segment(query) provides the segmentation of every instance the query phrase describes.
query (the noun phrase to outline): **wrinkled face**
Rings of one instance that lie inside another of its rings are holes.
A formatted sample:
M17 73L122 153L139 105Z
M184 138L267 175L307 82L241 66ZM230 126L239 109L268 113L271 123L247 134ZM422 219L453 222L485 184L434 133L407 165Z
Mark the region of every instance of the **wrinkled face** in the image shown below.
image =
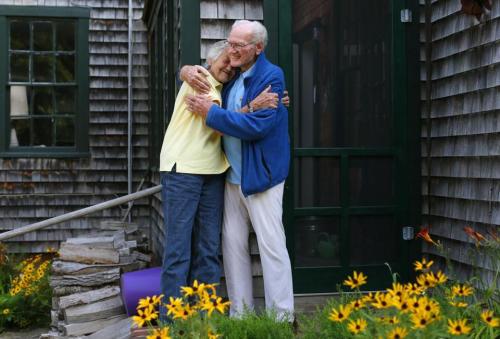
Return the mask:
M231 66L229 57L227 51L224 51L215 61L209 62L210 67L209 71L215 79L222 83L225 83L231 80L235 73L233 67Z
M232 29L228 38L228 51L232 67L239 67L243 71L245 71L251 67L255 61L257 57L263 50L263 43L254 43L251 29L249 25L242 24Z

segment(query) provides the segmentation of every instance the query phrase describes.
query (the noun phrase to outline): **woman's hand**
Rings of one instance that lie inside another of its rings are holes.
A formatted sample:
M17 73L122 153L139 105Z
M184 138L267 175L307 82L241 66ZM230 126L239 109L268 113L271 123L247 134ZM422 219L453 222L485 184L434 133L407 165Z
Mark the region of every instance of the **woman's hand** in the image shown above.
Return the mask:
M210 84L206 78L209 74L207 70L203 67L198 65L191 66L187 65L181 68L180 75L180 79L186 82L194 89L198 92L202 94L207 94L210 90Z
M214 103L207 96L203 95L186 95L185 100L186 105L188 110L193 113L203 117L205 119L208 113L208 112Z
M276 93L270 92L271 90L271 85L269 85L265 90L260 93L257 97L250 102L250 104L254 111L261 109L272 108L277 108L278 104L278 94Z

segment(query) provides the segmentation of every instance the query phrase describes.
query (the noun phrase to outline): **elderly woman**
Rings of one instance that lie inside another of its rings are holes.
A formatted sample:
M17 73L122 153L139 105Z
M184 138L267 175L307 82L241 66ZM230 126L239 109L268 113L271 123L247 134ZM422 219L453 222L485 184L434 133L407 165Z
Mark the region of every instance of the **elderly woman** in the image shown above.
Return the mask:
M220 266L219 256L221 225L223 206L225 171L230 167L221 147L221 134L205 125L205 119L188 111L185 101L185 96L197 92L184 81L177 95L173 114L165 135L160 157L163 208L165 225L165 243L161 281L161 288L166 300L171 296L180 296L180 286L190 285L196 280L206 283L218 283L220 279ZM221 105L221 87L235 75L226 52L226 44L222 41L214 44L209 50L207 55L208 69L206 81L210 84L207 96L217 105ZM277 105L277 97L267 89L251 103L252 107L263 108Z

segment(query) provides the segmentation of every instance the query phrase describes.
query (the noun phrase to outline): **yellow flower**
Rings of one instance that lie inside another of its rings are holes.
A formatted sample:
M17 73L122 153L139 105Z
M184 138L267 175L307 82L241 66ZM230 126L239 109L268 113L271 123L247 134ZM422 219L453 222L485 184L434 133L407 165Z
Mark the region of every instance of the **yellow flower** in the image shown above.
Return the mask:
M147 339L171 339L171 338L169 334L169 327L164 327L160 329L154 329L152 333L152 334L147 336Z
M391 324L391 325L399 323L399 319L395 316L387 318L384 318L383 322L387 324Z
M495 318L492 310L486 310L481 313L481 317L486 324L491 327L498 327L500 323L500 322L499 318Z
M393 306L394 306L401 311L401 312L406 313L411 310L410 304L408 298L404 298L400 300L395 299L394 301L393 299Z
M145 324L149 317L148 313L146 313L146 310L148 309L139 309L138 311L138 315L132 317L133 322L140 328Z
M377 292L375 296L375 302L372 303L372 307L373 306L379 309L391 307L393 303L390 294L386 294L378 292Z
M437 283L437 282L433 274L431 273L429 274L422 274L417 277L417 283L421 286L426 288L430 288L435 286Z
M353 277L350 276L349 275L347 280L344 280L344 285L348 286L352 289L358 288L362 285L366 284L367 282L367 277L362 274L364 273L360 272L359 275L355 270L353 273Z
M439 270L435 276L436 280L438 284L444 284L448 279L448 277L442 272L440 271Z
M209 330L207 335L208 337L208 339L216 339L220 337L220 334L218 334L211 331L213 330Z
M349 305L343 306L345 305L340 305L338 310L334 308L332 310L329 317L330 320L336 322L342 322L347 319L352 311L352 307Z
M406 293L406 289L405 288L402 284L398 283L393 283L392 286L392 288L387 290L388 294L389 293L394 299L395 297L399 299L403 298L404 294Z
M163 294L162 294L158 296L154 295L152 296L151 301L153 304L154 305L159 305L164 296Z
M468 296L473 294L473 288L469 286L460 284L459 284L452 286L452 297L458 296L463 297Z
M422 261L414 261L415 271L426 271L432 266L434 262L432 260L428 261L427 260L426 258L422 258Z
M179 319L186 320L196 312L189 304L187 304L182 307L177 308L173 313L173 319Z
M365 305L365 301L364 303L363 299L357 299L359 300L352 301L350 304L353 310L358 310L364 307Z
M468 306L468 303L462 302L458 301L460 302L449 301L450 305L460 308L464 308Z
M438 302L432 299L424 298L420 298L422 299L421 302L420 309L427 312L430 312L435 314L439 314L440 312L440 306Z
M453 335L458 335L467 334L471 331L471 327L468 327L466 323L467 321L468 320L464 319L454 321L450 319L448 319L448 332Z
M212 312L215 310L219 311L222 314L226 313L225 312L227 307L229 307L230 303L229 301L225 302L223 302L221 297L213 296L211 298L205 299L201 306L202 309L208 311L208 316L211 316Z
M413 324L413 328L417 329L426 327L432 320L431 315L429 312L424 312L420 310L411 314L411 320Z
M366 329L367 325L367 323L365 319L359 318L361 319L353 320L349 320L349 324L347 326L348 330L353 334L357 334L364 331Z
M406 328L400 327L396 327L390 332L389 333L387 338L390 339L400 339L405 337L408 335L408 331Z
M370 292L361 299L365 302L373 302L375 301L375 297L376 295L374 293Z
M197 282L199 281L195 280L192 287L181 287L181 290L184 296L189 297L187 296L192 296L197 295L201 296L206 287L204 283L199 283Z
M170 303L168 304L166 304L167 311L167 315L171 315L172 314L177 310L182 308L183 306L183 302L181 298L176 298L170 297L169 299Z
M5 315L9 315L10 313L10 309L9 308L5 308L4 310L3 308L2 314Z
M149 297L139 299L138 306L137 304L137 309L148 308L154 304L151 302L151 298L148 296Z

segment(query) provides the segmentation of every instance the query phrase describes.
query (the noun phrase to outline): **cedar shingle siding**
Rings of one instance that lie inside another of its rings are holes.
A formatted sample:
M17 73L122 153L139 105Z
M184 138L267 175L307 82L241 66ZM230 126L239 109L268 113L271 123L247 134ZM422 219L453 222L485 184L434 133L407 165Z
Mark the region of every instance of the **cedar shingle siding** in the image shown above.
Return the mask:
M431 226L431 234L442 241L450 250L451 260L462 264L459 271L462 276L471 272L469 265L482 267L484 276L491 279L493 273L483 258L477 258L471 255L471 241L463 231L463 226L471 226L484 234L489 227L498 228L500 221L500 9L499 3L494 1L492 11L484 15L479 22L475 17L462 13L460 0L432 1L431 30L432 38L429 45L425 44L425 2L421 0L421 48L422 166L423 219ZM430 98L426 94L426 47L431 49L432 57ZM424 245L424 252L435 253L435 248Z
M9 5L91 7L89 34L89 79L90 83L89 102L89 143L90 154L88 158L76 159L24 158L0 159L0 210L0 231L8 230L102 202L127 193L127 68L128 0L1 0L0 4ZM148 96L148 83L147 32L141 20L143 0L134 1L133 112L134 127L133 146L134 160L133 164L134 190L149 170L148 147L148 127L149 119ZM12 239L8 242L11 251L30 252L44 251L48 246L57 247L59 242L69 237L88 233L92 227L104 220L120 220L124 214L124 208L112 208L93 214L86 218L78 219L47 228L43 230ZM142 226L149 227L149 201L136 201L132 218Z

